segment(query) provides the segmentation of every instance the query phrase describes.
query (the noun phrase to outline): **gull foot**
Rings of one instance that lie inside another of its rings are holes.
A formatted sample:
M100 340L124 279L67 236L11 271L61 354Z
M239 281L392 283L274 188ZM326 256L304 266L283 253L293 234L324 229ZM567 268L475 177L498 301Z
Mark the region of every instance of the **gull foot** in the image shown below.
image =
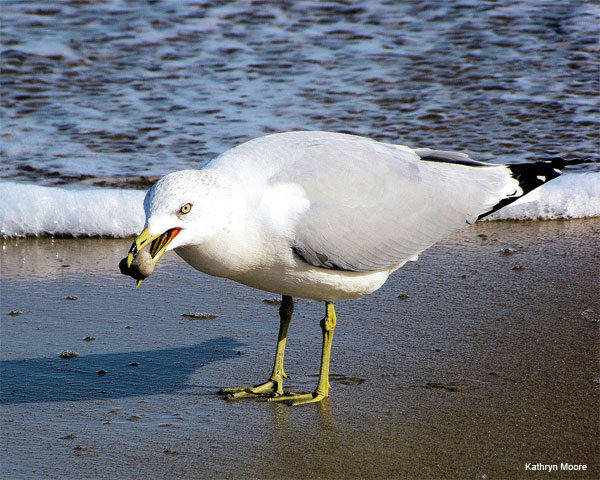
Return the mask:
M275 398L282 395L282 387L279 381L269 380L266 382L258 385L234 388L226 388L219 390L218 394L225 396L225 400L231 400L243 398L258 397L270 397Z
M290 392L274 397L268 399L269 402L281 402L289 406L294 406L317 402L319 402L328 397L328 396L315 391L310 393L296 393Z

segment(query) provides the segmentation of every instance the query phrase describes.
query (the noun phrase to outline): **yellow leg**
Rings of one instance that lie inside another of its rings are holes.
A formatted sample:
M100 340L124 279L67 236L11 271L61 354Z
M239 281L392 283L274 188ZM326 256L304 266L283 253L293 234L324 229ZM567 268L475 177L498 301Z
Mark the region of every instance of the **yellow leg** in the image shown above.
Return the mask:
M326 314L320 323L323 335L322 352L319 378L317 386L314 392L310 393L290 393L268 399L271 401L279 401L284 402L289 405L297 405L321 401L327 397L330 388L329 377L329 369L331 353L331 348L336 321L336 316L333 302L326 302Z
M288 296L283 296L281 305L279 310L280 320L280 326L277 346L273 369L272 373L269 379L264 383L256 385L237 388L229 388L220 390L219 393L226 395L228 399L233 399L262 396L275 397L283 395L283 379L287 377L284 370L284 357L288 328L292 318L294 306L292 297Z

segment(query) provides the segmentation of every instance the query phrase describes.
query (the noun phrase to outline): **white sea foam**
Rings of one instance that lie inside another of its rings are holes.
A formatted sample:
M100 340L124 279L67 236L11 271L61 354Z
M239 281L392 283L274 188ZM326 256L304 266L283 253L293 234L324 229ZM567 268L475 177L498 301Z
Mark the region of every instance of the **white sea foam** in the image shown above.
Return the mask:
M128 237L142 230L144 222L143 201L145 191L92 188L76 189L49 187L5 181L0 181L0 235L7 237L34 236L89 236Z
M36 236L87 236L128 237L140 232L144 223L143 201L144 191L95 188L84 189L49 187L0 180L0 235L7 237ZM600 172L585 173L568 173L552 181L540 188L536 199L522 204L509 206L488 217L489 220L544 220L600 217Z

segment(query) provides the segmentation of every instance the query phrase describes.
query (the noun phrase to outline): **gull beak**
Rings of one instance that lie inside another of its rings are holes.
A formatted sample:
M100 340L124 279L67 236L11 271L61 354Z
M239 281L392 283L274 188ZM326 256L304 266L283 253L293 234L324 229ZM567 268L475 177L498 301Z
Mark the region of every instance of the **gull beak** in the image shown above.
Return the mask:
M155 264L161 259L170 243L180 232L181 228L177 227L170 229L163 233L153 236L150 235L148 226L146 227L135 240L130 247L127 257L127 268L130 268L133 260L139 252L149 244L150 244L150 248L149 252L151 257L151 261ZM135 287L139 287L143 281L143 279L138 279Z

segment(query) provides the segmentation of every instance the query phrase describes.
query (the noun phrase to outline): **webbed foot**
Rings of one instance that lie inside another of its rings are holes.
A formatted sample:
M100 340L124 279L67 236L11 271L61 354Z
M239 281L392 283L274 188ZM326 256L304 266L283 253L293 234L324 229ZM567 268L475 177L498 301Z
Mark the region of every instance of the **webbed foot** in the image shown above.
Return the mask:
M328 396L315 391L310 393L297 393L289 392L279 396L273 397L268 399L269 402L280 402L285 404L289 406L294 406L317 402L321 401Z
M218 391L219 395L224 395L226 400L230 400L253 397L270 397L274 398L283 395L283 378L287 378L287 374L283 373L278 376L281 378L271 378L266 382L252 386L239 387L235 388L225 388Z

